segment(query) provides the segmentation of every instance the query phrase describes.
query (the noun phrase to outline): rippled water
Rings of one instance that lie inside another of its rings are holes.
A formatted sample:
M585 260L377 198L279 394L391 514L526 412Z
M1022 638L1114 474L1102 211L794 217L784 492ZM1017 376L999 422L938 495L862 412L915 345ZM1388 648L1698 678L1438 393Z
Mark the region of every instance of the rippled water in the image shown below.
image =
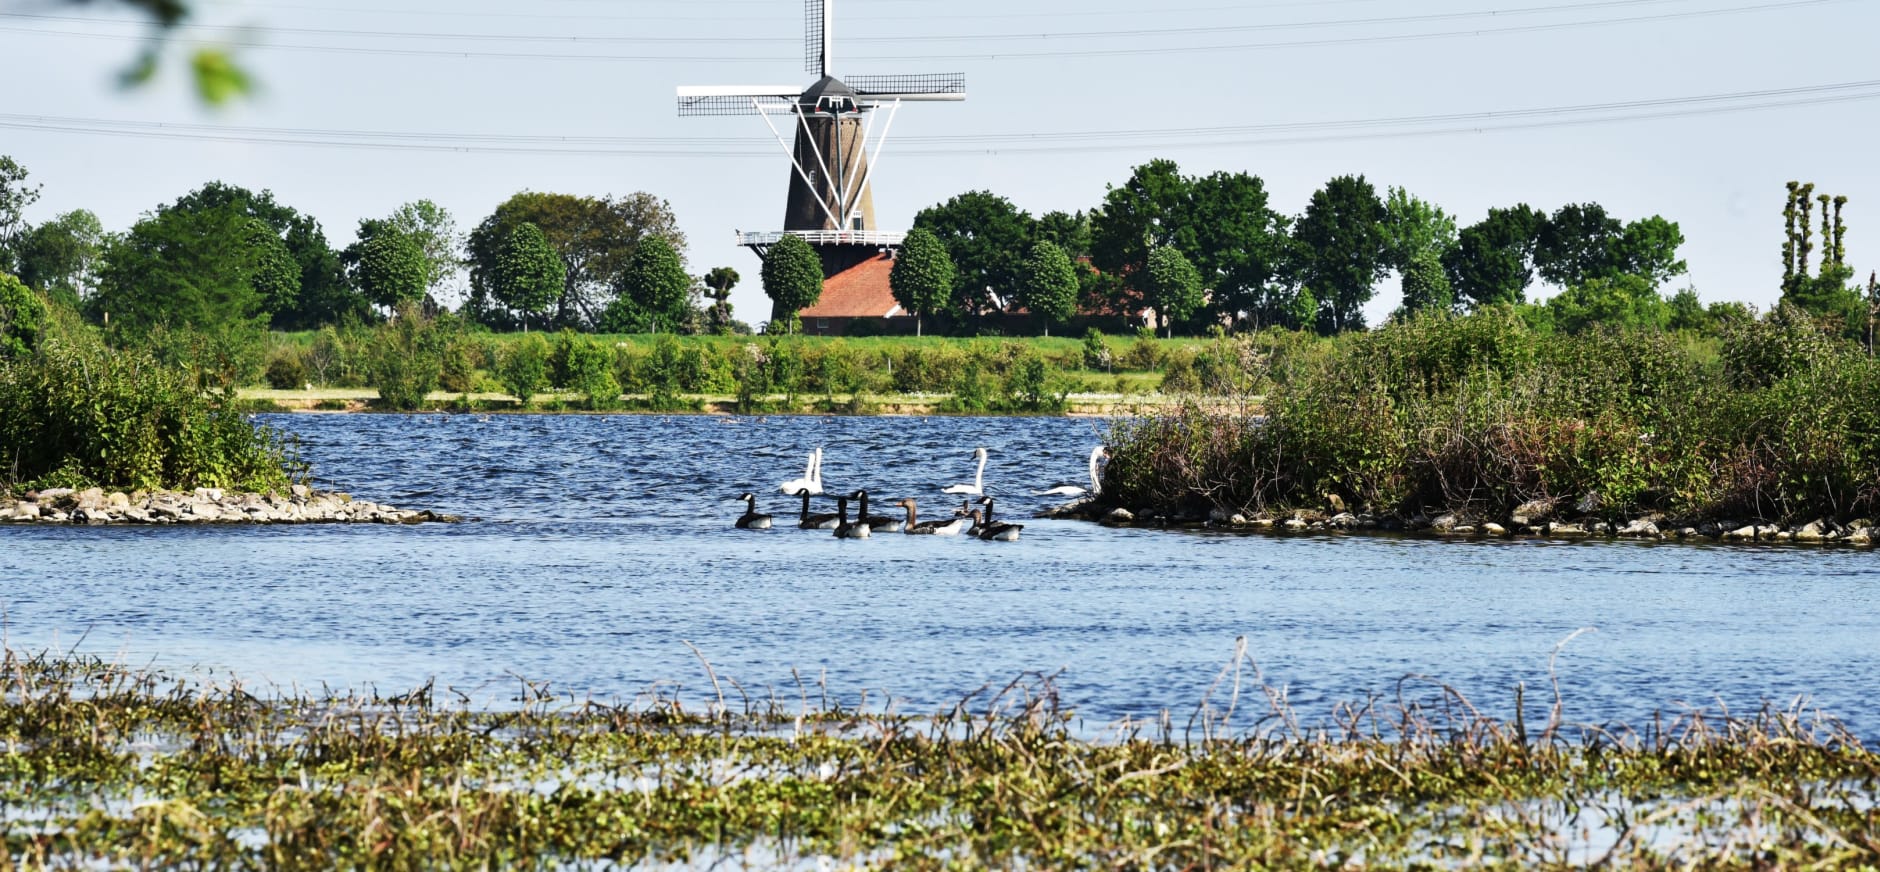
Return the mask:
M503 700L519 675L554 681L553 689L627 699L662 681L700 693L707 681L686 640L754 694L797 695L793 667L816 696L818 675L845 702L891 694L905 711L932 711L987 683L1059 668L1063 699L1096 721L1193 707L1243 634L1264 673L1304 714L1323 714L1333 702L1392 692L1401 675L1424 673L1456 685L1488 709L1508 710L1516 682L1544 688L1548 652L1575 628L1594 626L1559 658L1569 718L1640 723L1655 709L1726 704L1734 711L1805 696L1868 735L1880 734L1874 682L1880 660L1880 553L1617 543L1443 542L1373 537L1279 538L1110 530L1084 523L1030 520L1018 543L880 535L869 541L837 541L828 532L732 530L741 490L758 491L768 512L795 513L776 485L801 474L808 450L823 445L829 489L864 487L884 499L911 495L938 510L942 484L971 480L973 446L992 448L987 480L1004 514L1029 514L1050 499L1027 496L1032 488L1079 477L1103 425L1064 419L929 419L300 415L269 419L298 435L323 484L377 500L474 516L464 525L234 528L0 528L0 595L13 648L73 647L171 666L205 666L284 686L341 685L399 691L433 678L484 700Z

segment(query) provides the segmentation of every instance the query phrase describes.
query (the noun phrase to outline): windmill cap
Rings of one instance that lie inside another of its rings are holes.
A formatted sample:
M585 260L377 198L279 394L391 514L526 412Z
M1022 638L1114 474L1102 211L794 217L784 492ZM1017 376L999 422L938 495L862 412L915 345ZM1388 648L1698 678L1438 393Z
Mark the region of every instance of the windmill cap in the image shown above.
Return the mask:
M798 103L807 111L812 111L822 105L824 99L831 97L846 98L854 105L858 97L857 92L841 81L832 76L826 75L803 92L798 99Z

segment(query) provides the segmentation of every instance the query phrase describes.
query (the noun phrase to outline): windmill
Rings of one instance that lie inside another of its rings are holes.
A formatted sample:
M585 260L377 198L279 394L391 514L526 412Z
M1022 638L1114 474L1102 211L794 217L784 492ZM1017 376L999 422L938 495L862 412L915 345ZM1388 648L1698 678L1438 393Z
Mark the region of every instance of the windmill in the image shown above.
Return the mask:
M740 233L739 243L761 254L785 234L801 236L822 254L825 272L831 275L886 248L898 247L905 235L877 230L871 193L874 172L895 118L903 104L921 102L955 102L965 100L964 74L850 76L846 81L835 77L834 0L806 0L806 70L821 77L807 88L795 86L681 86L677 90L679 116L757 115L764 120L792 163L783 231L770 233ZM777 120L783 117L794 130L793 141L787 140ZM874 135L875 122L885 113L879 137Z

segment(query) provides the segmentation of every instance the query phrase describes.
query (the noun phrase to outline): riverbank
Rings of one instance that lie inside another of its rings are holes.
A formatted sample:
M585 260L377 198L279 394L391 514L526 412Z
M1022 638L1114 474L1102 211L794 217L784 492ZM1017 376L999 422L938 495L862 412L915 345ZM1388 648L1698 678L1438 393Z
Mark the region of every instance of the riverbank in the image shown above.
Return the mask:
M1192 710L1104 728L1081 724L1047 677L990 688L931 718L881 714L808 689L741 702L730 679L709 669L704 702L660 693L626 705L549 694L549 682L524 682L507 710L471 709L430 683L398 695L290 696L218 675L213 683L78 657L26 656L7 650L0 736L10 749L0 782L11 803L2 865L263 867L272 869L701 866L1265 868L1380 866L1857 867L1880 860L1880 816L1873 813L1880 758L1821 714L1795 708L1728 717L1687 710L1638 730L1568 723L1556 698L1550 717L1501 721L1480 714L1461 691L1436 684L1342 711L1322 727L1233 666Z
M615 413L734 415L747 414L822 414L891 416L1059 414L1070 417L1106 418L1137 414L1150 414L1177 407L1184 400L1167 394L1070 393L1064 397L1061 412L1010 413L953 411L951 393L919 394L846 394L818 397L772 395L753 398L749 406L734 396L718 394L680 394L657 406L650 395L622 395L614 407ZM240 390L239 399L249 411L343 413L382 412L377 392L371 389L323 388L288 390L252 387ZM594 414L584 397L572 392L552 392L535 396L526 408L511 395L495 392L460 394L437 391L427 395L423 411L452 412L554 414Z
M0 494L0 523L89 525L324 524L364 523L407 524L461 521L458 517L426 511L405 510L352 498L348 493L315 491L303 485L292 485L286 493L227 492L216 488L199 488L192 491L121 492L92 488L81 491L65 488L28 492L18 501Z

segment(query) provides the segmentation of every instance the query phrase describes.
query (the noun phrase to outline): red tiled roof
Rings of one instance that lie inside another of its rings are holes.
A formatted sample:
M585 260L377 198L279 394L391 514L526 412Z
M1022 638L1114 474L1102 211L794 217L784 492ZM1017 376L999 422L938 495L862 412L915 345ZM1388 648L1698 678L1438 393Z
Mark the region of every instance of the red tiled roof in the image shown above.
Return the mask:
M894 262L888 255L883 254L826 278L822 294L817 304L799 313L800 318L882 318L902 314L891 293L889 276Z

